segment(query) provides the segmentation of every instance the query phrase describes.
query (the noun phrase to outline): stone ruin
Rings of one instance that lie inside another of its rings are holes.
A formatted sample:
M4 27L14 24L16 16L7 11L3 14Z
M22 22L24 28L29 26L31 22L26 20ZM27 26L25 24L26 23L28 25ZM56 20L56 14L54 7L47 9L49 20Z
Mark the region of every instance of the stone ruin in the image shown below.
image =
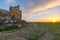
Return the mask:
M4 22L4 26L7 26L5 27L9 26L9 27L13 25L13 24L16 25L14 24L19 25L17 24L21 25L19 24L24 24L24 21L26 24L25 20L22 20L22 11L20 9L19 5L16 6L12 7L14 6L10 6L9 11L8 11L1 9L0 10L0 20L1 18L0 22Z
M16 20L18 19L19 21L22 20L22 12L19 8L19 5L18 5L14 7L12 6L10 6L9 11L9 12L5 17L6 20L13 20L11 19Z

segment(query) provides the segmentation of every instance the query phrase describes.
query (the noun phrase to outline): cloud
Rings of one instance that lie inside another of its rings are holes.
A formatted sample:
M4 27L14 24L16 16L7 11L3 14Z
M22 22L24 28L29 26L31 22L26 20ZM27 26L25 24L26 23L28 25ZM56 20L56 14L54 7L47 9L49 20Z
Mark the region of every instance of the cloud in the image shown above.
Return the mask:
M27 10L31 13L34 13L40 11L46 10L50 8L57 7L55 6L60 6L60 0L40 0L41 2L41 4L36 5L38 6L34 6L31 8Z
M15 2L15 0L5 0L6 5L7 4L12 4L10 3L14 4Z

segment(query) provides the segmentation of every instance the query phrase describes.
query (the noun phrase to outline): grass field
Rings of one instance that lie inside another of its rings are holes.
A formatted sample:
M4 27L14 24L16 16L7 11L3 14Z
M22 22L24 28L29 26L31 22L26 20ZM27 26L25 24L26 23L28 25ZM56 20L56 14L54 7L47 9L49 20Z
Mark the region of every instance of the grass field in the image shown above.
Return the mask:
M54 23L42 22L34 22L34 24L36 24L41 28L48 28L48 31L52 33L54 37L54 40L60 40L60 23Z

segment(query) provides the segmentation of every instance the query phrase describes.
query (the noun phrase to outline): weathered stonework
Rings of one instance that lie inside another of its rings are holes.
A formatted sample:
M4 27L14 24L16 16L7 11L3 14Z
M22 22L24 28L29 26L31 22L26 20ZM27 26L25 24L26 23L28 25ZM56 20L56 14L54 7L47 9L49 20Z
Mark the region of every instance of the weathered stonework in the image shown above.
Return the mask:
M20 25L24 23L22 19L22 11L20 9L19 5L16 6L12 7L14 6L10 6L9 11L8 11L1 9L0 10L0 22L1 22L5 23L1 25L4 25L4 27L7 26L5 27L14 26L14 24L18 24ZM19 25L17 25L17 26L18 26Z
M22 12L23 11L19 10L19 5L14 7L10 6L10 12L12 13L12 17L14 15L16 15L14 16L20 20L22 19Z
M4 10L0 10L0 16L5 18L3 19L5 20L13 20L12 18L13 16L17 19L20 20L22 20L22 12L19 8L19 5L18 5L14 7L12 6L10 6L9 11Z

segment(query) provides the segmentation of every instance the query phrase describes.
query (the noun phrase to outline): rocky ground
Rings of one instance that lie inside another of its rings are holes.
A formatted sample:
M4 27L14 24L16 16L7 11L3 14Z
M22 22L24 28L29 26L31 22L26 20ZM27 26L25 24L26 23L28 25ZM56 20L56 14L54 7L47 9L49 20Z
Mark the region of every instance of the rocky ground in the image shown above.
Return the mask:
M6 31L2 32L0 32L0 40L53 40L53 36L50 32L49 33L47 28L39 28L38 25L34 24L28 24L27 26L23 28L18 30L8 31L4 32Z

